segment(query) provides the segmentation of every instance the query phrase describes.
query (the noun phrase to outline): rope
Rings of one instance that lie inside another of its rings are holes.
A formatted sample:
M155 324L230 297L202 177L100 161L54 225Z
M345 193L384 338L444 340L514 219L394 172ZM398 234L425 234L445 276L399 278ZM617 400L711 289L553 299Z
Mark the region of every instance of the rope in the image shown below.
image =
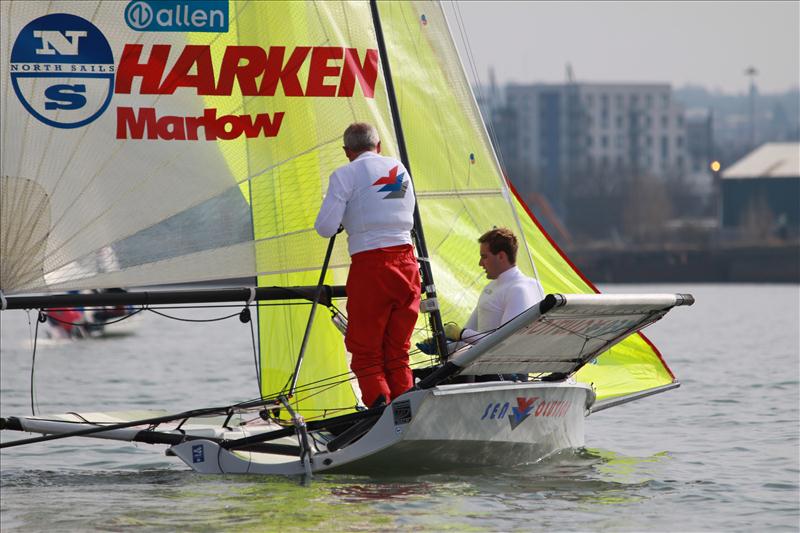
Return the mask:
M43 321L43 313L40 311L37 318L34 335L33 342L32 359L30 379L30 390L31 410L32 416L36 416L35 407L34 381L35 371L35 361L37 349L37 345L39 324Z
M148 311L160 316L170 319L182 322L197 323L205 323L221 321L235 317L239 317L241 313L239 312L228 315L221 317L206 319L191 319L172 316L152 309L148 309Z

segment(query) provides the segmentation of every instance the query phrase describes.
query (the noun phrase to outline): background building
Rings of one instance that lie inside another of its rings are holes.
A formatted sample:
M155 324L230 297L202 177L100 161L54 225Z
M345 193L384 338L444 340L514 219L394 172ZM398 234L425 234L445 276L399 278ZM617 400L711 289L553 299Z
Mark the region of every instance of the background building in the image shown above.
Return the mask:
M721 174L722 200L722 228L733 237L754 240L796 238L800 230L800 143L767 143L748 154Z
M682 175L688 168L687 132L683 106L673 100L671 88L668 84L617 84L568 83L562 84L507 85L504 112L495 112L493 118L504 160L511 166L527 169L531 176L528 180L517 178L519 187L524 190L536 185L555 203L561 203L564 188L569 186L570 178L578 174L611 171L653 175L665 179Z
M674 100L670 84L585 83L569 82L561 84L506 85L504 103L491 111L492 122L502 159L511 180L524 196L538 195L546 198L552 209L578 237L595 239L628 233L628 229L661 224L671 213L671 195L684 193L692 185L685 182L690 166L690 155L687 145L687 126L682 105ZM643 195L649 205L639 215L634 214L623 220L623 205L635 194Z

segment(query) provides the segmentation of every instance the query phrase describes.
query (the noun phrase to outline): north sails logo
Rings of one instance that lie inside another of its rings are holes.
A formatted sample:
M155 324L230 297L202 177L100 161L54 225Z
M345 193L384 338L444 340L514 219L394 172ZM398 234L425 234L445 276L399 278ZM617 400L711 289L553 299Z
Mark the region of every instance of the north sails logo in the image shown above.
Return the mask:
M18 98L27 111L46 125L61 128L76 128L86 125L98 118L108 107L113 93L115 68L112 50L107 40L100 30L86 19L71 14L51 14L37 18L26 25L19 33L12 49L10 60L10 71L11 83Z
M404 180L405 172L401 172L398 176L399 166L395 166L389 171L388 175L380 178L372 184L373 186L380 185L384 186L377 191L380 192L389 192L383 199L404 198L408 187L408 180Z

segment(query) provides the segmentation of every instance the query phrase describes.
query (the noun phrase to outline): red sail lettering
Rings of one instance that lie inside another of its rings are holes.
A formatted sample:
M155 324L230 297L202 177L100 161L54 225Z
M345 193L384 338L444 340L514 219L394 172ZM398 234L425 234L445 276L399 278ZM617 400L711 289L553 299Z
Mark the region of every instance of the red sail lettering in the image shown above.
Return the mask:
M315 47L312 54L306 91L306 96L324 97L331 97L336 96L336 85L325 85L324 82L326 77L338 76L342 67L334 65L329 65L328 62L333 59L342 59L344 50L340 47Z
M242 95L248 96L257 95L258 91L256 80L264 73L267 62L266 52L263 48L256 46L231 46L226 48L223 58L216 90L217 95L231 95L234 79L238 79L238 84ZM242 65L242 60L246 61Z
M184 123L184 118L177 116L165 116L157 120L156 127L158 137L164 140L185 140L186 138Z
M166 72L172 45L160 44L153 45L146 60L142 58L144 48L143 44L125 44L116 75L115 94L131 94L134 80L141 77L139 94L174 94L179 88L194 88L197 95L232 95L235 82L244 96L274 96L280 83L284 95L290 97L304 96L319 97L352 97L357 79L365 98L373 98L378 72L378 51L373 49L366 50L363 63L356 48L299 46L292 49L288 59L286 46L274 46L266 50L257 46L229 46L225 48L219 72L215 72L210 45L185 45L170 70ZM300 77L305 64L308 71L307 82L304 88ZM203 124L194 124L193 131ZM191 138L191 129L186 133Z
M354 83L356 78L358 78L364 96L368 98L373 98L378 69L378 51L374 49L367 49L363 66L360 63L357 50L353 48L349 48L345 50L344 59L344 67L342 71L341 80L338 93L338 97L352 97L354 90Z
M274 137L278 134L284 114L284 112L275 112L272 121L269 114L257 114L254 121L252 116L242 117L242 126L246 137L250 138L258 136L260 131L263 132L263 137Z
M159 94L173 94L177 87L195 87L197 94L202 95L214 94L215 86L215 77L209 45L186 45L171 70L159 88ZM190 74L192 67L196 67L196 74Z
M303 91L298 78L298 72L311 49L311 47L304 46L295 48L285 66L283 64L283 59L285 51L285 47L270 47L266 68L258 94L264 96L271 96L275 94L278 82L279 80L283 87L284 96L303 96Z
M198 140L198 129L204 128L204 140L213 141L218 139L231 140L239 137L243 134L248 138L259 137L274 137L278 135L284 113L279 111L271 117L266 113L254 116L246 115L225 115L217 117L217 108L205 109L201 117L164 116L157 119L154 108L140 108L137 116L133 108L121 107L117 111L117 127L116 138L127 139Z
M128 131L130 131L130 138L137 139L142 139L146 130L148 139L155 139L157 138L155 125L156 121L154 108L141 108L138 120L132 108L124 107L119 107L117 110L117 122L116 139L125 139L129 138Z
M160 82L163 75L171 47L171 45L154 45L146 63L139 63L143 45L139 44L126 44L123 50L116 76L115 87L115 94L131 94L132 80L136 77L142 77L140 94L158 94Z

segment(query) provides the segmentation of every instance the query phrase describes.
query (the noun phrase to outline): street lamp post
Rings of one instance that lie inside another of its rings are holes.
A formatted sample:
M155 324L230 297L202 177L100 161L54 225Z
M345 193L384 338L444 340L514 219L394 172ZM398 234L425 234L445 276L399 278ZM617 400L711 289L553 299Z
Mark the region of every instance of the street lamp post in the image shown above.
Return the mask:
M712 173L712 178L714 201L714 213L718 226L718 233L721 232L723 226L722 213L722 192L720 171L722 166L718 160L713 160L709 166Z
M743 73L750 78L749 94L750 130L749 134L750 150L754 149L756 146L756 121L755 104L756 92L755 77L757 76L758 72L756 68L750 65Z

